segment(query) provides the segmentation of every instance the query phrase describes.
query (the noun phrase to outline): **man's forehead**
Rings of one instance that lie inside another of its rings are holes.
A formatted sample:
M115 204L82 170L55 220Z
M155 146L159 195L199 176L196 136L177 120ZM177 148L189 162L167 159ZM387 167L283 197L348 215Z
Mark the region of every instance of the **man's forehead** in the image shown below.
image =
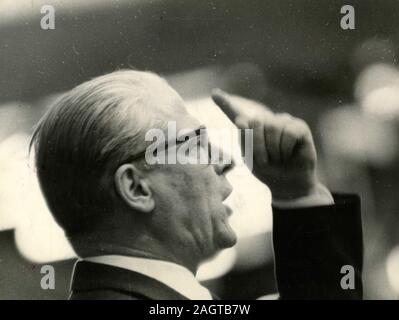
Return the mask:
M184 101L176 91L169 87L170 89L165 96L159 96L155 99L157 116L161 121L168 122L172 122L176 123L176 127L178 131L185 129L194 129L199 127L200 123L197 119L188 112L187 107Z

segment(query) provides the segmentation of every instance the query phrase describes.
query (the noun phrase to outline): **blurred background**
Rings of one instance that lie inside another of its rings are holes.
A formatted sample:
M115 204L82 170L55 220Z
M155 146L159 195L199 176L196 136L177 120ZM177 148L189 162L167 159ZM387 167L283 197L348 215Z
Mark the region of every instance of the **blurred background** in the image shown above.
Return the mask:
M63 92L90 78L122 68L131 68L154 71L166 77L187 102L189 110L211 128L228 128L234 131L234 127L209 99L210 91L216 87L260 101L277 112L288 112L306 120L312 129L319 154L319 169L322 180L330 189L361 194L365 249L364 286L366 299L398 299L399 293L399 71L397 63L399 44L399 2L391 0L353 0L350 4L355 8L355 30L343 30L340 26L341 8L347 1L293 0L223 0L207 1L158 0L24 1L0 0L0 299L64 299L68 297L69 280L75 259L74 254L60 229L54 222L42 197L28 153L29 140L33 127L53 101ZM242 165L232 172L230 178L235 189L230 199L234 212L232 223L239 236L238 244L201 267L198 277L222 298L252 299L275 292L271 230L270 192ZM40 286L42 264L54 265L56 279L55 290L43 290ZM55 10L55 30L41 30L42 5L52 5ZM211 139L227 148L237 156L237 148L216 130Z

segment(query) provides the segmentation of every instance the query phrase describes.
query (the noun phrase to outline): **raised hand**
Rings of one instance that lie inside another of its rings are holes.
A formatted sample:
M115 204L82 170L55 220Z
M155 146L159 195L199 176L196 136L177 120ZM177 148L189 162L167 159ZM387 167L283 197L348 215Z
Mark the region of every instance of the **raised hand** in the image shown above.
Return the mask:
M252 100L230 94L218 89L212 93L213 100L239 129L253 129L253 174L270 188L274 199L288 200L310 195L314 193L317 185L316 170L317 155L311 132L307 124L302 120L285 113L281 114L274 113L265 106Z

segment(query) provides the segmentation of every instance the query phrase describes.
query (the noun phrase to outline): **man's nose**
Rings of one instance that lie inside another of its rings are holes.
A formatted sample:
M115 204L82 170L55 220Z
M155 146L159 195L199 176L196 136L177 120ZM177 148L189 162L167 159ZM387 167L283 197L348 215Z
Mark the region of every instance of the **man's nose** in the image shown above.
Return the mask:
M217 154L213 153L212 154L212 161L215 168L215 172L222 178L223 182L223 187L224 191L223 194L223 199L225 199L229 197L233 190L231 183L227 180L225 175L232 170L235 166L235 162L233 159L231 154L228 154L221 149L219 148L215 149L215 146L213 146L213 151L217 150ZM215 160L215 156L217 156L216 158Z
M222 163L221 166L221 172L222 174L226 174L231 171L234 167L235 165L234 160L232 160L227 163Z

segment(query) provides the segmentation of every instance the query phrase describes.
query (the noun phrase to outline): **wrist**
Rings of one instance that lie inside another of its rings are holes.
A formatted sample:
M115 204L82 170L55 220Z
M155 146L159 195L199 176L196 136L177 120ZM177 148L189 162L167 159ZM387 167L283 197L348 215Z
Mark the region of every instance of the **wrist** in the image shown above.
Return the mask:
M287 209L308 207L321 206L334 205L334 199L330 191L322 184L318 183L315 188L314 192L306 196L301 197L289 200L282 200L273 198L272 203L273 206L282 209Z
M294 181L282 187L276 187L270 188L272 195L273 200L280 201L293 201L300 198L307 197L314 195L318 193L318 189L319 183L316 177L313 177L305 182Z

